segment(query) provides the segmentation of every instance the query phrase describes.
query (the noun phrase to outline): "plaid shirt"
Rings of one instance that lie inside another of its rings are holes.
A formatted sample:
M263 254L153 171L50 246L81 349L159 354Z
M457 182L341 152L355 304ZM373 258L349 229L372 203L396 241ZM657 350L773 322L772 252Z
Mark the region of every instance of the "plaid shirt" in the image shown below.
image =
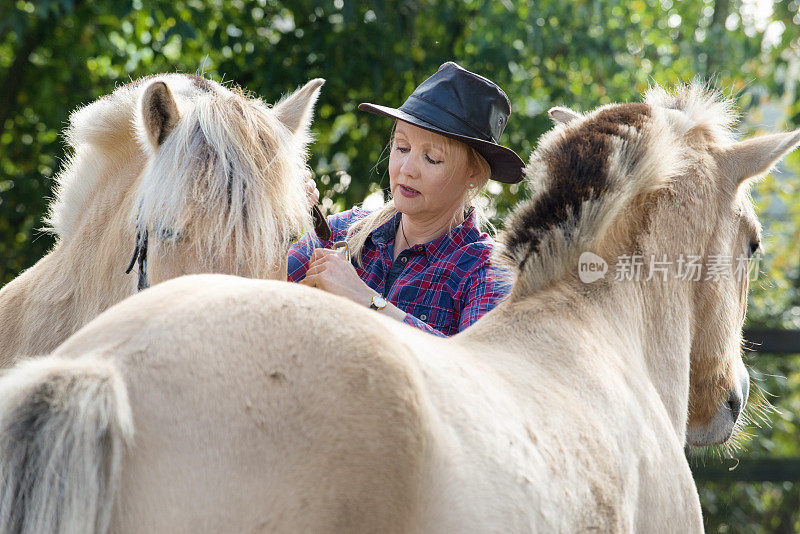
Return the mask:
M511 290L511 273L491 264L490 255L495 243L491 237L478 231L475 225L475 214L471 213L463 223L433 241L404 250L393 262L393 246L401 213L372 232L367 239L362 252L363 268L352 262L360 278L369 286L406 313L405 323L445 338L465 329L504 299ZM290 248L288 260L288 281L298 282L304 278L313 248L329 248L333 242L345 239L349 226L370 213L356 206L351 210L329 216L328 221L332 231L332 241L322 241L313 233L307 234Z

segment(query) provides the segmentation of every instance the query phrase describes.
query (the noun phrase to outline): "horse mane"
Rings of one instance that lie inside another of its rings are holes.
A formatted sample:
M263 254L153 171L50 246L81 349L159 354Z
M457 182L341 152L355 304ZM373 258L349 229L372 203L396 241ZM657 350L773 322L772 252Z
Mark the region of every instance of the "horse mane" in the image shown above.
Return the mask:
M111 170L140 153L134 126L134 111L138 97L136 89L142 80L117 88L114 92L72 112L64 136L66 143L71 152L67 157L61 170L55 177L54 197L48 207L44 230L56 235L58 239L69 239L86 213L86 206L105 171Z
M580 254L589 251L602 257L610 264L619 254L635 252L638 238L648 225L648 216L657 194L668 189L674 178L685 172L687 163L685 156L690 140L696 133L716 143L726 144L732 141L731 127L735 120L732 101L700 82L694 82L670 92L660 87L653 87L648 90L642 103L609 104L556 126L542 136L525 170L530 199L519 204L507 220L495 260L518 274L513 295L525 295L570 276L576 276Z
M222 254L249 272L264 272L274 267L289 242L310 225L303 175L309 135L293 132L283 124L268 105L236 88L229 88L199 76L179 74L150 76L128 85L72 114L66 136L76 152L59 178L57 192L49 216L53 230L63 238L76 225L84 204L97 184L101 166L132 156L142 158L144 171L132 190L135 196L131 220L137 231L151 231L151 245L162 251L180 239L195 246L199 256L212 265ZM148 141L142 115L142 96L151 81L164 81L173 95L181 117L175 128L157 149Z

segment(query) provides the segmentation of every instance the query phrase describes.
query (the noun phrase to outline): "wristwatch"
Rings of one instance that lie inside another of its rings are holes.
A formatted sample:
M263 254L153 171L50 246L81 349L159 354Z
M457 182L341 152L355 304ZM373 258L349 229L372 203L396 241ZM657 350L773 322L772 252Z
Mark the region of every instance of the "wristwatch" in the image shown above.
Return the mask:
M376 295L372 297L371 305L370 303L369 308L380 311L384 309L388 304L387 300L380 296Z

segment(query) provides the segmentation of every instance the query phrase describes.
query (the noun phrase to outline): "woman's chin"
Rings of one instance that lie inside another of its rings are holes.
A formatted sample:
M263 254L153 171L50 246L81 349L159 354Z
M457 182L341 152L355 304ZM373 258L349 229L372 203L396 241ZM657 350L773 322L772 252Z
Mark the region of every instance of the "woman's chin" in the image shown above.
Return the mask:
M400 195L395 197L394 196L394 200L395 208L400 212L409 215L413 215L419 208L419 201L421 197L409 198Z

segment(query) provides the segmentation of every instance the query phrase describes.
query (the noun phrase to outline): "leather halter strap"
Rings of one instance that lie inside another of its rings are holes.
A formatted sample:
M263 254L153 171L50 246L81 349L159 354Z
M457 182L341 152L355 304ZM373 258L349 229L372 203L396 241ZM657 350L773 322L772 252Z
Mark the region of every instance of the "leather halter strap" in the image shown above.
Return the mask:
M138 258L138 277L137 290L141 291L150 287L149 281L147 275L147 260L148 238L148 232L146 228L142 231L137 231L134 252L129 264L126 270L126 274L130 273Z

